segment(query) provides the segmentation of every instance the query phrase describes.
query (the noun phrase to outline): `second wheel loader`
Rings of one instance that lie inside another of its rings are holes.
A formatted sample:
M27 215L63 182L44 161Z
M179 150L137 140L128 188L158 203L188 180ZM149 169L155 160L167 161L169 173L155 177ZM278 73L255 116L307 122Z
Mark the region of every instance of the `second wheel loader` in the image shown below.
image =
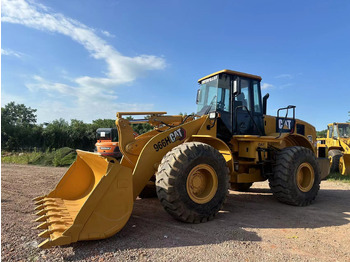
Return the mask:
M39 236L47 239L38 246L42 248L69 244L77 241L108 238L121 230L127 222L132 212L134 201L155 174L157 194L161 204L168 213L176 219L184 222L193 223L205 222L213 219L223 205L230 186L235 189L246 190L255 182L268 180L273 193L279 201L296 206L305 206L314 201L319 190L321 179L328 174L329 162L327 158L316 158L316 132L313 126L295 118L295 105L279 109L276 117L266 115L267 95L262 98L260 85L261 77L249 74L228 70L222 70L200 79L197 100L198 109L196 115L168 115L164 112L118 112L116 121L119 137L119 148L123 155L120 163L114 159L78 150L77 159L51 192L35 199L38 221L43 222L37 227L44 230ZM147 123L153 126L154 130L136 137L132 133L131 123ZM128 120L124 117L130 115L148 115L145 119Z
M350 175L350 123L332 123L328 125L327 134L326 138L318 138L318 152L319 156L327 156L330 160L331 165L330 172L338 172L344 175Z

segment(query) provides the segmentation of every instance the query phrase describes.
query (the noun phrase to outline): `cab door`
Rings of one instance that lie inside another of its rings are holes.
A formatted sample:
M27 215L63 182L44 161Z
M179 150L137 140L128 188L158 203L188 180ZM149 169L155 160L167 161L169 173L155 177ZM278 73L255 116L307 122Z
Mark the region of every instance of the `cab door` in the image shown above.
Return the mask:
M234 97L233 105L234 109L233 126L233 134L240 135L264 135L263 120L262 105L261 100L260 81L252 79L240 77L236 79L240 86L240 91L238 95Z

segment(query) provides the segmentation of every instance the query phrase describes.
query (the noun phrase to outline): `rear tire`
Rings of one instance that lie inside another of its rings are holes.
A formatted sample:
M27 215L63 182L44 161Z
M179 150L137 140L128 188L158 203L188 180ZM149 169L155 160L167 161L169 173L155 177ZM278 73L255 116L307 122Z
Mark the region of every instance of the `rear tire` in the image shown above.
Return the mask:
M229 181L229 174L224 157L215 149L209 145L198 142L190 142L179 145L166 154L163 158L156 174L156 185L158 198L166 211L176 219L184 222L193 223L205 222L213 219L214 217L222 207L228 193Z
M275 196L278 200L284 203L296 206L305 206L310 204L315 199L320 187L320 169L315 154L309 149L295 145L294 147L284 148L276 154L276 164L274 168L274 172L273 177L269 178L269 185Z
M339 172L339 167L340 159L342 155L342 152L339 150L331 150L328 152L328 156L331 160L332 165L331 163L330 171L331 173L335 172Z
M246 192L249 191L249 190L253 183L231 183L231 190L242 192Z

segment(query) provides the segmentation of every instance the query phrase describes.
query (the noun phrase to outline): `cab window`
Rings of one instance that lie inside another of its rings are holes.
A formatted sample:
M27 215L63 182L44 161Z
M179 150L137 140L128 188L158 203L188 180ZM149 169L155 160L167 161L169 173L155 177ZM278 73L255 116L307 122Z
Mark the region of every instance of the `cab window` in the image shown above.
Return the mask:
M259 83L257 81L253 81L253 86L254 102L254 109L255 113L262 113L262 108L261 103L260 94L259 90L260 92Z
M329 138L332 138L333 136L333 126L330 126L328 127L329 131Z
M333 136L334 138L338 138L339 137L338 130L338 126L335 126L334 128L334 132Z
M241 85L241 91L239 95L235 97L236 101L241 101L244 110L246 110L247 107L250 112L251 110L250 104L249 90L249 86L250 82L249 80L241 79L240 83Z

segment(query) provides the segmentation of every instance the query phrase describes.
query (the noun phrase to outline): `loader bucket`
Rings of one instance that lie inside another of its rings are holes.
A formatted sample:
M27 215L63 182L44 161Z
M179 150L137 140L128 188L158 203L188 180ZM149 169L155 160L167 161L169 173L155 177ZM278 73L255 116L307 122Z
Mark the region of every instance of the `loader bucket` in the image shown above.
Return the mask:
M34 199L38 217L37 222L43 222L36 228L45 230L39 236L47 239L38 246L42 248L48 248L52 246L63 245L69 244L81 240L90 240L107 238L113 235L122 229L127 222L131 214L133 207L133 199L132 170L119 164L119 162L110 158L106 158L93 153L77 150L77 159L71 166L61 179L53 191L46 195Z
M345 154L340 158L339 167L339 172L343 175L350 175L350 154Z

